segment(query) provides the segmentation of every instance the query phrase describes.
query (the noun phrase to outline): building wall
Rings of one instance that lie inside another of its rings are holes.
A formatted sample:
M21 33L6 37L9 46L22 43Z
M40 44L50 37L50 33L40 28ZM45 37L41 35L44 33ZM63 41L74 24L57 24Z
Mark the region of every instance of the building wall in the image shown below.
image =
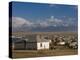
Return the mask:
M37 50L44 49L49 49L49 42L38 42L37 45Z
M44 36L40 35L35 36L37 35L33 36L27 36L27 39L29 39L29 41L21 40L23 41L17 42L14 44L15 46L14 45L15 49L20 49L33 50L45 49L49 49L49 41L46 41L44 38ZM33 40L34 40L34 41L33 42Z
M14 43L14 49L21 49L19 50L25 49L25 43L23 42L17 42L19 43Z
M37 42L26 42L26 49L29 50L27 49L32 50L36 50L37 48Z
M37 48L37 42L18 42L12 45L14 45L13 49L14 47L14 49L23 50L36 50Z

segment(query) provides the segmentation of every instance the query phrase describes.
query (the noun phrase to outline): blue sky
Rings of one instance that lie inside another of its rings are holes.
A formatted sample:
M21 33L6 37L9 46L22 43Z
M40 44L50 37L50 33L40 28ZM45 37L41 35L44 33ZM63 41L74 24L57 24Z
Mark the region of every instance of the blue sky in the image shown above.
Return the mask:
M34 20L41 19L49 18L50 16L54 16L58 18L65 16L67 17L71 17L74 18L72 17L77 18L77 6L65 5L57 5L53 4L55 5L49 4L38 4L30 3L26 3L22 2L24 3L20 2L13 2L12 5L13 3L12 8L13 12L12 10L13 13L12 16L22 17L26 19Z
M31 3L27 2L29 3L23 2L12 2L12 17L16 17L14 19L18 21L22 21L19 23L20 25L23 20L27 21L26 22L25 24L29 25L30 27L30 23L32 25L38 25L36 24L40 25L40 24L44 26L52 26L50 25L54 26L58 26L56 25L61 26L61 25L70 26L77 26L78 19L77 15L78 17L78 7L75 5L66 5L52 4L47 4L35 3L37 4L33 3ZM23 24L25 23L22 23L22 25Z

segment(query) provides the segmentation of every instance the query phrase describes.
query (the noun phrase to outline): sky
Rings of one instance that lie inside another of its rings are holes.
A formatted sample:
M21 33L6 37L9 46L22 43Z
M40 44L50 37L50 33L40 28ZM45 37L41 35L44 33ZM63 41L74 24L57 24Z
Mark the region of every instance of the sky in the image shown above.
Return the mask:
M61 26L59 27L64 26L66 27L71 26L76 26L77 28L78 18L78 7L75 5L63 5L59 4L61 5L57 4L47 4L35 3L31 3L27 2L29 3L25 2L12 2L12 23L13 27L23 27L21 26L25 27L23 26L30 27L40 27L38 26L43 27L47 27L52 26L57 27Z

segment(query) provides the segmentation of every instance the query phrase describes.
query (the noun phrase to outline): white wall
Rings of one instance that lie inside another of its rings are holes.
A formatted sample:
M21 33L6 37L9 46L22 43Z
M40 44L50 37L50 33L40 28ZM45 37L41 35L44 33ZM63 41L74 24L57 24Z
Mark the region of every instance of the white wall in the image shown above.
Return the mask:
M49 42L39 42L37 43L37 47L38 51L40 49L49 49ZM39 45L42 44L42 46Z

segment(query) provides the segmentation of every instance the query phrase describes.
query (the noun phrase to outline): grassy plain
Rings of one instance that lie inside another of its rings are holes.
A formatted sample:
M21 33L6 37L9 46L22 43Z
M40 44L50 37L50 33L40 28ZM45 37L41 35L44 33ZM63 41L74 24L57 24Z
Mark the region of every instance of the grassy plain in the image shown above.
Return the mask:
M38 57L51 56L59 56L72 55L77 55L78 53L78 49L74 49L64 48L63 49L59 49L49 50L12 50L12 57L15 58L25 58L34 57ZM71 35L69 36L74 35L78 36L77 32L33 32L35 33L31 32L25 32L27 33L23 32L18 32L16 33L12 33L12 35L19 36L24 36L30 34L34 34L32 35L36 34L49 35L56 35L54 34L62 35L66 35L68 36Z
M59 50L13 50L12 55L13 58L26 58L35 57L39 57L52 56L59 56L72 55L77 55L78 53L77 49L61 49Z

